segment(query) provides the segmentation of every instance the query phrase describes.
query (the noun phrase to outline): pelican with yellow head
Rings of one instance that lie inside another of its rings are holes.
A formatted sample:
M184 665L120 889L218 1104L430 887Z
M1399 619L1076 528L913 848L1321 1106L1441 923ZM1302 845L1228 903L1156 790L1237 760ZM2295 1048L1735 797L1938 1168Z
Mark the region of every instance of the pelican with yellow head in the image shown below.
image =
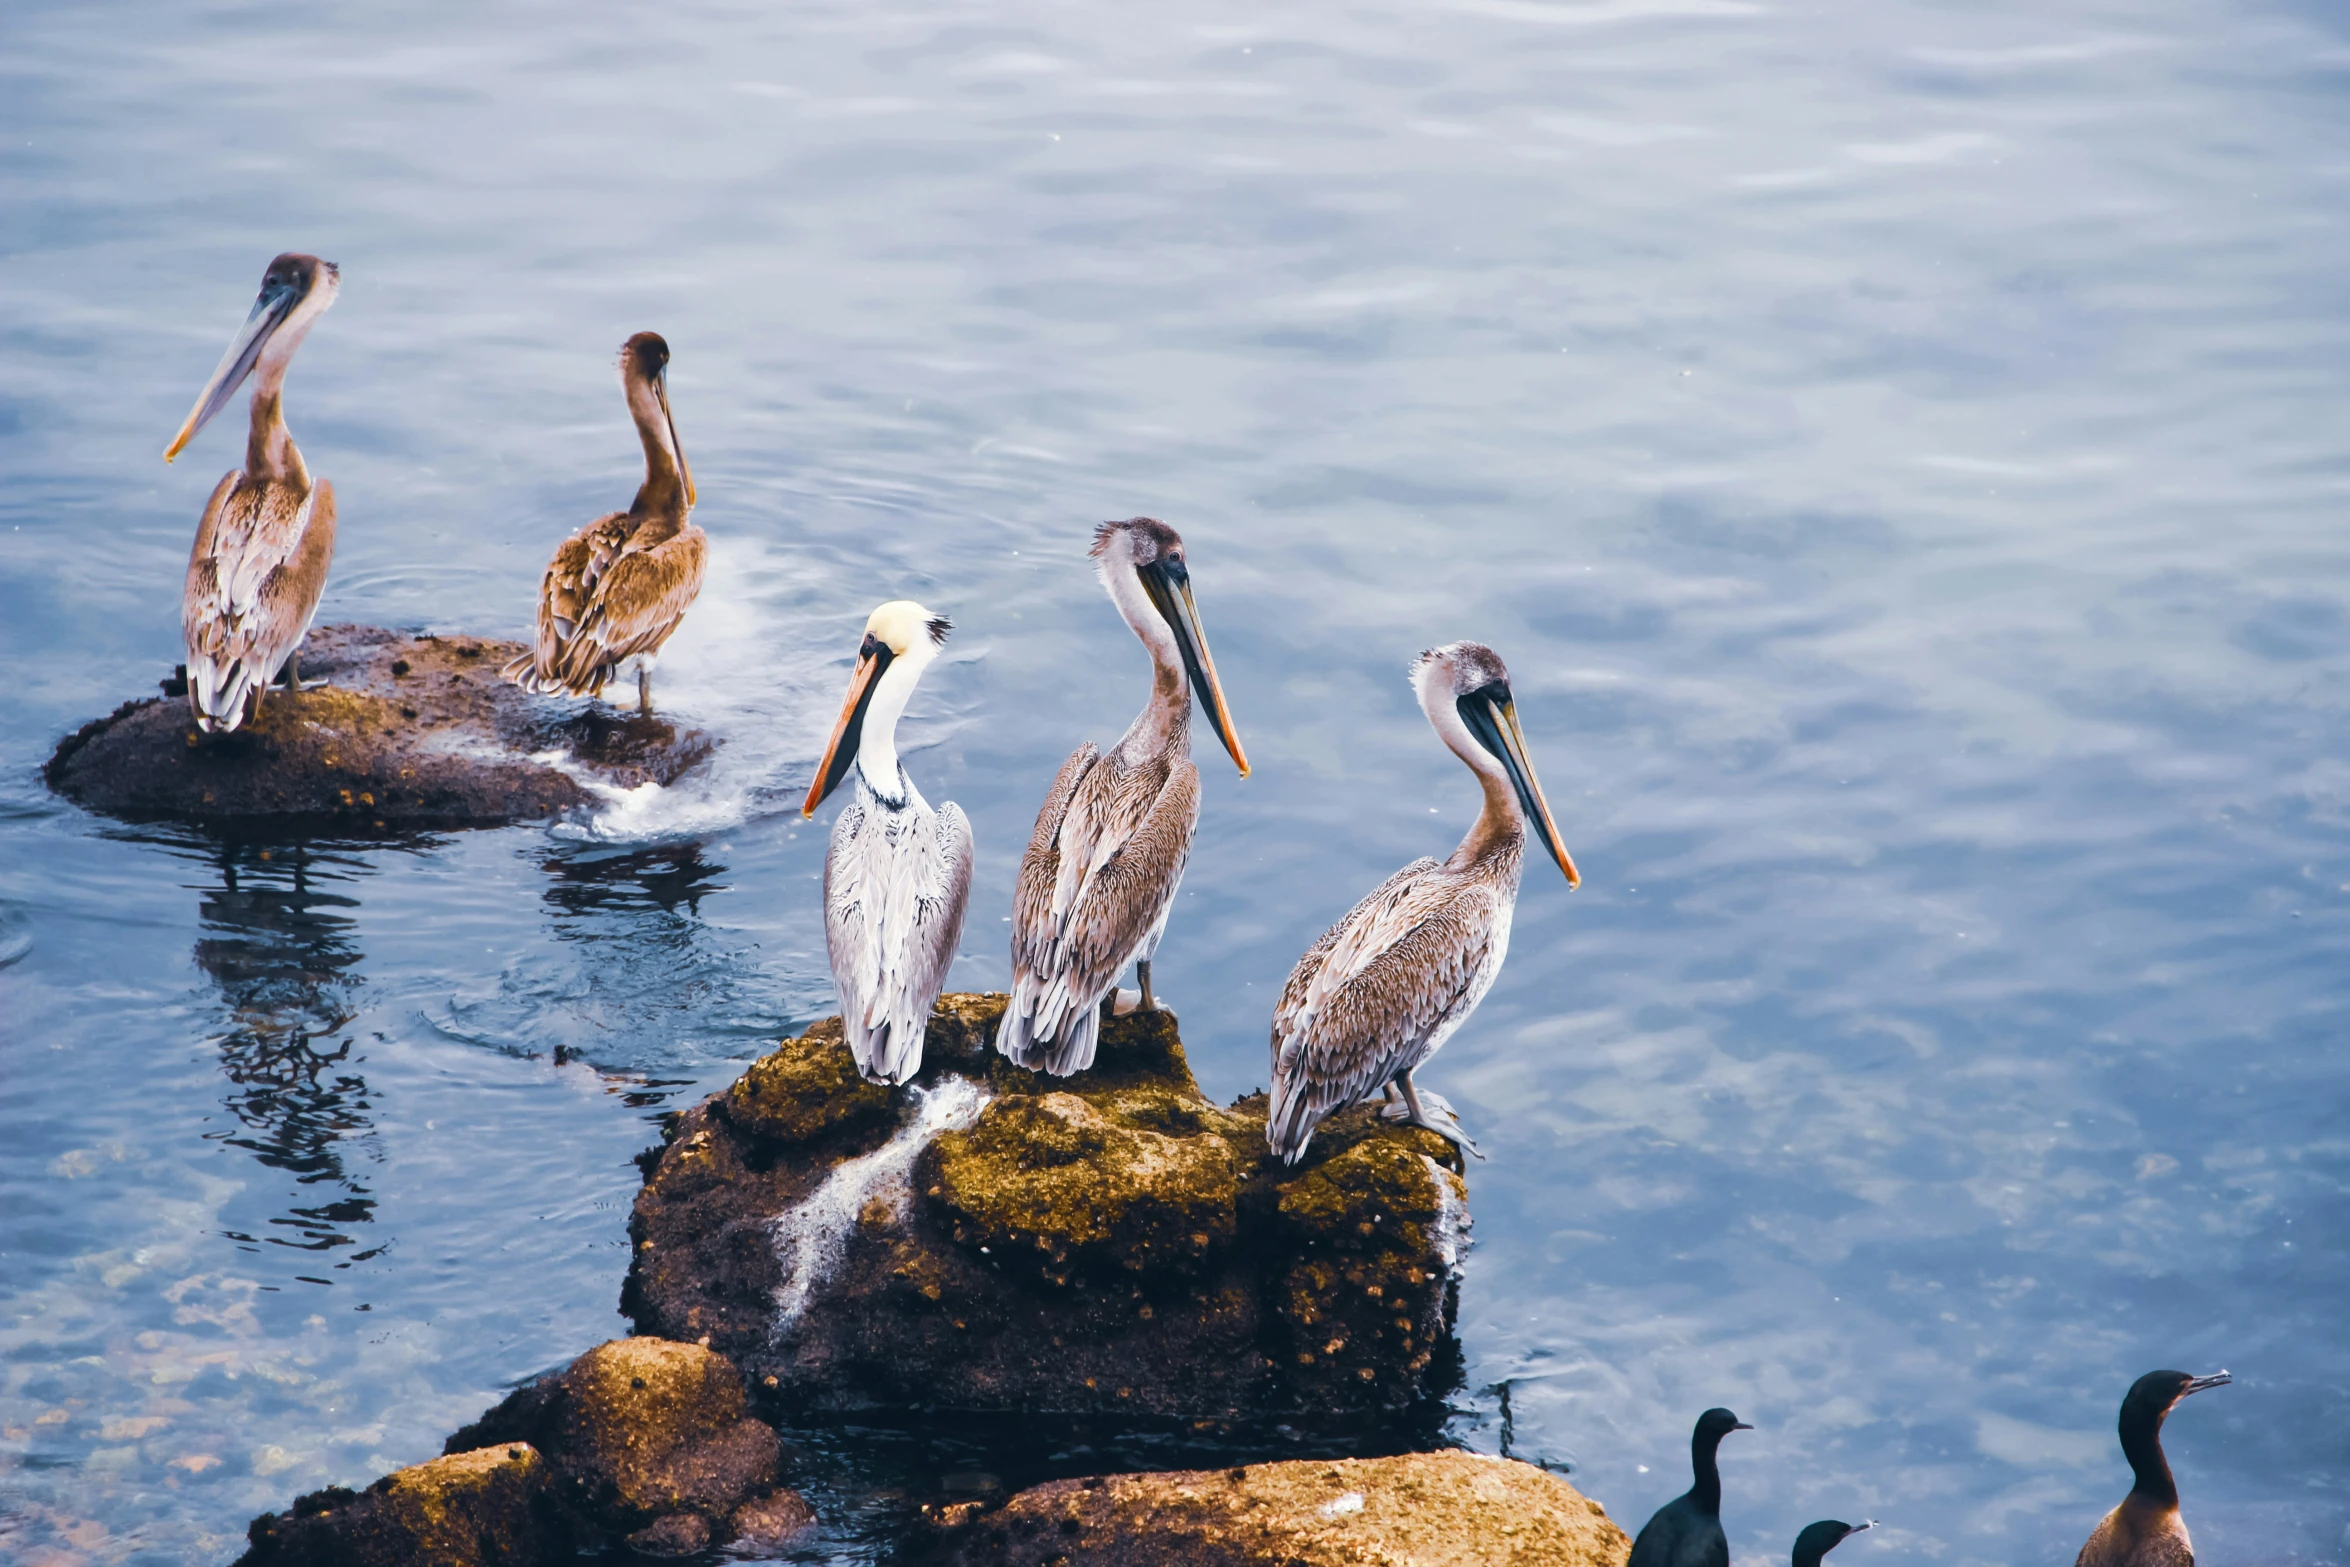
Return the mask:
M868 1080L898 1085L911 1080L920 1067L925 1027L957 949L969 896L973 859L972 833L963 811L951 801L933 811L908 776L896 748L896 728L923 671L933 662L952 628L948 620L911 601L894 601L875 608L867 621L842 707L802 809L807 817L854 772L856 791L835 822L825 863L824 908L829 962L840 993L846 1036L859 1070Z
M1423 653L1410 670L1414 690L1436 734L1475 774L1483 790L1482 812L1448 859L1419 858L1390 877L1323 935L1295 965L1274 1013L1271 1031L1273 1074L1267 1136L1273 1151L1294 1165L1324 1118L1384 1090L1388 1117L1428 1128L1475 1153L1448 1105L1412 1077L1468 1018L1493 986L1505 957L1528 837L1534 836L1574 888L1580 879L1541 791L1501 658L1482 643L1458 642Z
M254 383L245 463L216 484L200 521L185 580L182 606L188 697L196 724L203 731L233 732L258 712L264 691L291 662L317 608L335 548L335 500L331 483L311 476L284 422L282 402L283 381L296 349L339 290L339 268L314 256L285 252L268 265L254 306L163 456L172 462L250 378Z
M998 1050L1020 1065L1063 1076L1088 1068L1096 1055L1101 1003L1112 996L1128 963L1136 966L1139 997L1119 993L1117 1008L1155 1010L1150 968L1181 880L1200 813L1199 773L1189 754L1194 693L1243 778L1249 771L1194 602L1184 543L1173 528L1148 517L1097 527L1092 552L1100 582L1153 660L1151 696L1119 742L1105 754L1088 741L1065 761L1040 811L1019 871L1012 920L1013 989L995 1038Z

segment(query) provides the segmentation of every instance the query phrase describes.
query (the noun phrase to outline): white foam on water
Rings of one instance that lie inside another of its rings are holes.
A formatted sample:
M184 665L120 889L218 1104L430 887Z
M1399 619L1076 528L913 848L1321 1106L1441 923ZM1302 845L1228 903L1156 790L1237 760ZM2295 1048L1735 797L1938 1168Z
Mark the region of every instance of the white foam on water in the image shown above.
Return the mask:
M1468 1232L1473 1222L1464 1201L1455 1191L1454 1177L1431 1157L1421 1155L1437 1192L1437 1213L1432 1226L1431 1241L1437 1257L1451 1279L1458 1280L1462 1272L1462 1259L1469 1243Z
M804 1313L812 1290L838 1267L861 1214L877 1196L891 1202L893 1211L901 1214L910 1195L909 1174L918 1155L941 1132L969 1129L990 1097L985 1089L964 1078L947 1076L930 1089L908 1089L916 1104L915 1117L882 1147L836 1166L810 1196L773 1220L771 1234L785 1280L774 1292L775 1315L771 1331L778 1338L788 1333Z
M567 756L552 760L598 798L596 809L553 826L557 836L596 842L630 842L713 833L798 806L838 710L866 606L843 601L811 564L752 537L712 533L705 587L658 659L651 680L655 712L681 727L701 730L718 742L711 757L674 783L621 788L572 768ZM963 713L943 711L953 699L945 690L918 692L901 736L900 753L911 756L962 721ZM606 694L623 709L635 702L634 665L625 665Z

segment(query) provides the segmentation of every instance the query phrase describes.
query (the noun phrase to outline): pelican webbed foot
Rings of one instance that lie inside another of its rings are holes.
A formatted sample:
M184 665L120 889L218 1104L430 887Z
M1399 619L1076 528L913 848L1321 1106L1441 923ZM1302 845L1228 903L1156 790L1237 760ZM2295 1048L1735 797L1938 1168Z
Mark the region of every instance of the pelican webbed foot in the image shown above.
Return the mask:
M1453 1109L1443 1097L1432 1090L1418 1089L1408 1074L1387 1085L1387 1099L1378 1112L1383 1119L1427 1129L1451 1142L1465 1154L1481 1161L1487 1159L1461 1127ZM1398 1101L1397 1088L1402 1092Z

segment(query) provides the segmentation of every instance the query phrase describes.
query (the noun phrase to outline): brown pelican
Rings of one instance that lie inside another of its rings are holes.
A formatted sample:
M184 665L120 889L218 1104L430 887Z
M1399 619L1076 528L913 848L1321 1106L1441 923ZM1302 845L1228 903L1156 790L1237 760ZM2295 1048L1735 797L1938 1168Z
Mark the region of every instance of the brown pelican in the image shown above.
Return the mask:
M2185 1396L2232 1381L2227 1371L2199 1377L2170 1369L2147 1373L2132 1385L2121 1407L2118 1422L2120 1444L2133 1472L2134 1484L2126 1499L2102 1520L2078 1554L2075 1567L2192 1567L2193 1553L2189 1534L2180 1516L2178 1491L2160 1441L2160 1428L2171 1409Z
M1475 1152L1442 1099L1415 1087L1412 1075L1472 1013L1496 979L1504 960L1530 822L1573 886L1580 880L1542 795L1515 711L1506 668L1491 648L1461 641L1420 655L1410 674L1422 707L1439 736L1479 777L1485 802L1475 823L1447 861L1421 858L1392 875L1319 939L1294 967L1275 1011L1270 1034L1274 1061L1267 1137L1272 1149L1294 1165L1321 1119L1384 1088L1390 1102L1382 1113L1435 1131Z
M200 730L233 731L259 710L264 689L292 659L318 605L335 545L335 500L330 482L312 478L283 420L282 386L293 353L339 290L339 269L313 256L286 252L270 262L252 310L164 455L169 463L257 371L244 469L224 475L207 503L192 549L182 604L189 701Z
M1047 795L1019 869L1012 922L1013 997L996 1035L997 1049L1020 1065L1062 1076L1085 1069L1094 1061L1101 1004L1129 962L1137 964L1140 1008L1155 1011L1149 968L1182 876L1199 813L1199 777L1189 753L1193 689L1243 777L1249 773L1193 602L1182 540L1174 530L1151 518L1137 518L1098 526L1092 550L1100 579L1120 612L1151 654L1155 676L1150 698L1116 746L1104 755L1089 741L1067 759Z
M639 332L629 339L619 355L622 384L645 451L647 476L629 510L606 515L580 529L556 548L541 585L533 650L505 665L504 676L534 693L598 696L621 663L636 658L640 711L650 712L649 675L656 656L698 594L704 574L706 535L688 519L696 498L693 479L677 439L666 389L667 344L657 333Z
M973 857L971 832L963 811L950 801L934 812L909 779L895 750L895 727L918 681L952 627L912 601L895 601L878 606L868 621L842 709L802 809L808 818L855 765L857 792L835 822L825 865L824 900L829 961L841 995L846 1034L859 1070L869 1080L899 1085L919 1070L927 1021L956 952L969 894Z

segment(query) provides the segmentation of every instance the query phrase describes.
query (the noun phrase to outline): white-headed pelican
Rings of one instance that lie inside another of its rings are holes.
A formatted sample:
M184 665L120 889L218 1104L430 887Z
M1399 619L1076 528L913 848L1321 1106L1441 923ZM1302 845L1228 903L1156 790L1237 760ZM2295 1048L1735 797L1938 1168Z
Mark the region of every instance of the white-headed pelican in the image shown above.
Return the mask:
M292 355L339 290L339 269L313 256L286 252L270 262L251 312L163 456L171 462L251 376L256 378L244 469L224 476L209 499L194 542L183 593L183 629L187 655L187 692L196 723L203 731L233 731L259 710L263 691L292 657L315 612L334 552L335 504L331 483L313 480L283 420L282 387Z
M586 525L556 548L541 585L533 650L505 666L504 676L534 693L598 696L619 665L636 658L640 711L650 712L649 668L701 590L707 538L689 519L696 497L693 480L676 435L666 388L667 344L657 333L639 332L620 351L621 382L644 448L647 475L628 511L609 514Z
M927 1021L955 955L968 900L974 856L967 817L952 801L933 811L907 775L895 748L895 728L919 679L952 627L913 601L895 601L878 606L868 620L843 706L802 810L809 817L855 766L856 795L836 819L825 864L824 901L829 962L842 998L845 1033L860 1071L869 1080L900 1085L919 1070Z
M1505 955L1530 823L1574 887L1580 880L1544 799L1523 738L1502 659L1482 644L1462 641L1424 653L1410 671L1414 688L1435 731L1479 778L1485 799L1475 823L1447 861L1423 858L1396 872L1321 937L1295 965L1274 1014L1268 1142L1288 1163L1297 1163L1320 1120L1383 1089L1404 1099L1384 1113L1429 1128L1474 1151L1440 1098L1415 1088L1412 1076L1478 1006L1499 973Z
M1109 597L1153 657L1154 679L1150 698L1116 746L1104 755L1089 741L1064 763L1040 811L1019 871L1012 922L1013 990L995 1039L999 1051L1020 1065L1063 1076L1085 1069L1094 1061L1101 1004L1129 962L1137 965L1141 1009L1153 1010L1149 964L1165 928L1199 817L1199 776L1189 754L1193 689L1244 778L1249 770L1212 662L1191 591L1182 540L1174 530L1151 518L1100 525L1091 552Z

